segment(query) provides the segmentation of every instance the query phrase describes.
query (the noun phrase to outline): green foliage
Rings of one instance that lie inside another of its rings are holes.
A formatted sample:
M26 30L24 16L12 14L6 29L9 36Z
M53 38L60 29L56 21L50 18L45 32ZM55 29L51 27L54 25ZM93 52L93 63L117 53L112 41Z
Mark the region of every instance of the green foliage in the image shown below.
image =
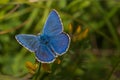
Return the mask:
M25 79L29 76L25 76L30 73L29 72L26 67L25 64L28 60L29 61L33 63L35 62L35 58L34 53L30 52L20 45L18 43L15 39L15 35L18 34L25 34L23 33L30 34L37 34L41 32L49 13L52 9L56 9L60 15L61 18L63 23L65 32L68 32L71 37L71 42L70 47L67 53L64 55L60 57L61 62L60 64L52 63L50 65L51 69L51 73L46 72L43 70L40 71L39 78L41 80L120 80L119 74L120 70L120 50L119 52L120 46L120 1L118 0L63 0L3 0L1 1L0 2L0 34L0 80L21 80ZM78 38L75 36L85 35L84 30L88 29L89 30L86 37L73 40L73 38ZM79 34L75 35L77 31L78 27L79 26L81 27L81 31L79 31ZM70 30L69 24L72 24L72 33ZM9 76L14 76L12 77Z

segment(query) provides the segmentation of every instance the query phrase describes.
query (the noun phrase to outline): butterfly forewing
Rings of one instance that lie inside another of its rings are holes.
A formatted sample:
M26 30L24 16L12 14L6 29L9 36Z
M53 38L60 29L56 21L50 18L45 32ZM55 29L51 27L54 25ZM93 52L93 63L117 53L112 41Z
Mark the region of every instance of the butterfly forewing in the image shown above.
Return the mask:
M62 31L62 24L60 18L55 10L52 10L48 17L48 18L44 26L43 33L45 35L52 36L60 34Z
M34 35L20 34L16 36L15 36L17 40L19 43L30 51L32 52L36 52L35 51L38 47L40 45L37 37Z

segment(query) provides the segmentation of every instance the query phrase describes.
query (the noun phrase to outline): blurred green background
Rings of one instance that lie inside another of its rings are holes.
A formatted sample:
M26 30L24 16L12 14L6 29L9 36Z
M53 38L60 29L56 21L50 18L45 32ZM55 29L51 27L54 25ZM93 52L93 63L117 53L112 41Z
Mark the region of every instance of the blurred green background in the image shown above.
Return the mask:
M68 33L71 37L71 42L70 47L67 53L59 57L60 61L61 59L61 64L52 63L51 66L51 73L45 72L43 69L40 74L40 80L120 80L120 25L120 0L1 0L0 3L0 58L0 80L28 80L26 76L29 72L25 65L26 62L29 61L33 63L35 62L35 58L34 54L30 52L23 47L16 41L15 36L17 34L37 34L41 32L49 13L52 9L56 9L58 12L62 20L64 27L64 31Z

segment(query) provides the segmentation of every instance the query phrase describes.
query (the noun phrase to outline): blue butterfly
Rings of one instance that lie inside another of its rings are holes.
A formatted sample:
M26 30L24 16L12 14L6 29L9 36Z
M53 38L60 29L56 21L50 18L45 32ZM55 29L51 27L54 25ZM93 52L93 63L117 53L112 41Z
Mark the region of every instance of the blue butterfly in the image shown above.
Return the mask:
M19 34L15 36L15 37L19 43L27 49L32 52L35 52L36 59L40 62L43 63L50 63L54 61L56 57L61 55L65 53L68 49L70 43L70 39L69 35L64 32L63 31L63 26L61 22L60 18L57 12L55 11L57 10L52 10L49 15L47 20L44 26L42 33L38 35L33 35L23 34Z

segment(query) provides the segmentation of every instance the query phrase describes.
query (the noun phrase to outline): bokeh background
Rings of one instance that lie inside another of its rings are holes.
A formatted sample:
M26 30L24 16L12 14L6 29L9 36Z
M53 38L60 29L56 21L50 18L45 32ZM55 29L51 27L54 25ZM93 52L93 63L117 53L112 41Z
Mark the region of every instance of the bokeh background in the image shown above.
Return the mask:
M36 35L41 32L49 13L52 9L56 9L60 16L62 20L64 28L64 31L68 33L71 37L71 43L69 49L66 54L63 55L58 58L62 62L59 64L54 63L50 64L51 68L51 73L46 72L45 70L41 70L39 77L40 80L120 80L120 0L1 0L0 3L0 58L0 80L28 80L26 75L29 74L29 70L26 67L26 62L30 61L31 63L35 63L35 58L34 53L32 53L27 50L18 43L15 38L15 35L20 34L34 34Z

